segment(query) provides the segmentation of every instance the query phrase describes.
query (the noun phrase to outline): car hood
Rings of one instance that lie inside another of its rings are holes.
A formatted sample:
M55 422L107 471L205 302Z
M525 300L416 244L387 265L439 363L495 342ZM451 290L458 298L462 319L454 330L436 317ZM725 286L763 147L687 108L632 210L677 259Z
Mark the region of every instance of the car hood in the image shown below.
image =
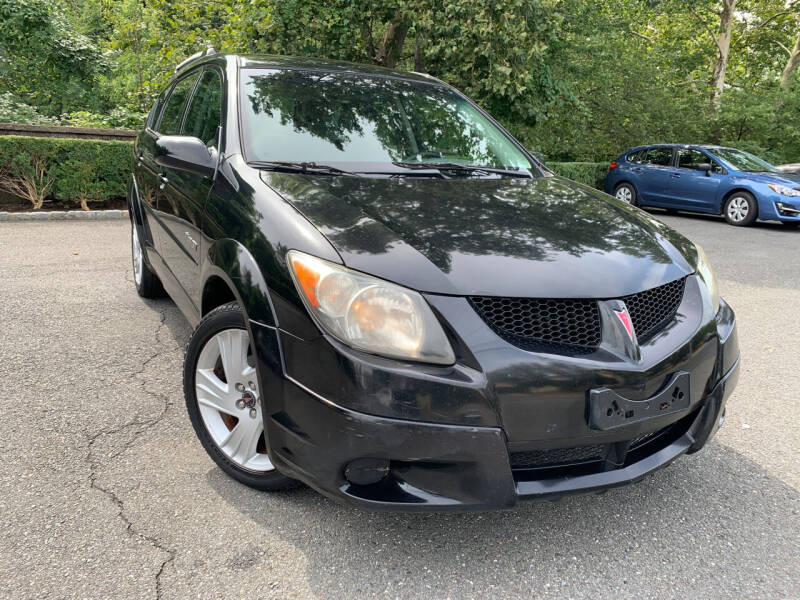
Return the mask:
M736 173L738 177L763 183L775 183L791 187L796 187L800 182L800 174L796 174L780 172L740 172L742 171Z
M590 188L559 177L528 179L459 179L344 177L263 172L261 179L293 205L328 238L347 266L424 292L459 295L487 295L520 297L613 298L649 289L693 272L696 252L691 242L641 211Z

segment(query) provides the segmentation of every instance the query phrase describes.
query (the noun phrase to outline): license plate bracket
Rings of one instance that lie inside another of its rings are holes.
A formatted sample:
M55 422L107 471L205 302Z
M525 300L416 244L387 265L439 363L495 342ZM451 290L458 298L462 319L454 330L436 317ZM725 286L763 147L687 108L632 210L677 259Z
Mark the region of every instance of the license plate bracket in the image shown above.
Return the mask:
M630 400L607 388L598 388L590 390L588 394L588 413L587 418L589 427L596 430L607 431L657 417L675 413L685 410L690 406L690 399L689 372L676 372L658 393L645 400Z

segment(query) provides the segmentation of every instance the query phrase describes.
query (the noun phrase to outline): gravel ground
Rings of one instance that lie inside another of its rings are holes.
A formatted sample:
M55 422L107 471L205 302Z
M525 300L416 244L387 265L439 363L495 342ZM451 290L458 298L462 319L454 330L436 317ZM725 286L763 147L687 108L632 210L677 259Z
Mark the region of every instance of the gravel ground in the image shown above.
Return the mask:
M714 218L657 216L705 246L722 279L722 292L738 313L744 367L722 431L704 452L680 460L637 485L555 503L527 503L507 512L455 515L415 515L370 513L343 507L306 488L275 494L256 493L226 478L206 456L194 436L184 408L181 386L182 349L190 331L171 301L142 301L134 291L129 256L129 229L125 222L40 222L0 224L0 448L0 597L19 598L458 598L800 598L799 548L800 478L798 419L800 321L794 316L800 303L800 232L767 225L737 230Z

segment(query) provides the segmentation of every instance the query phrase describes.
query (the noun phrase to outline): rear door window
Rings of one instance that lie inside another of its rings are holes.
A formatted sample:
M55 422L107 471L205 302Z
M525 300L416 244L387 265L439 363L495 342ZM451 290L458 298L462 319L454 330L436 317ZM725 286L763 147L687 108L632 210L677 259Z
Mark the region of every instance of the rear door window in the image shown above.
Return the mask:
M197 74L195 73L177 82L174 86L164 109L158 129L159 133L166 135L176 135L180 133L182 120L186 103L197 79Z
M672 162L672 148L666 147L655 147L657 148L652 148L647 151L646 164L657 166L670 166Z

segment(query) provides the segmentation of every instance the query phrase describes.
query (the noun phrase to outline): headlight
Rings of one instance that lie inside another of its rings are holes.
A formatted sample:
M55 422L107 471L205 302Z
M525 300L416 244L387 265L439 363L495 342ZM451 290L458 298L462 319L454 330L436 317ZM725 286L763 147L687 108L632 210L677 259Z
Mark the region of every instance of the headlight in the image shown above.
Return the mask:
M292 249L287 255L289 269L299 293L309 311L326 332L348 345L367 352L390 357L439 364L451 364L455 362L453 350L440 324L427 303L419 293L389 282L357 272Z
M715 314L719 311L720 299L717 279L706 254L700 245L695 244L697 252L697 273L698 273L708 289Z
M800 197L800 190L794 189L783 185L777 184L767 184L771 189L779 194L791 197Z

